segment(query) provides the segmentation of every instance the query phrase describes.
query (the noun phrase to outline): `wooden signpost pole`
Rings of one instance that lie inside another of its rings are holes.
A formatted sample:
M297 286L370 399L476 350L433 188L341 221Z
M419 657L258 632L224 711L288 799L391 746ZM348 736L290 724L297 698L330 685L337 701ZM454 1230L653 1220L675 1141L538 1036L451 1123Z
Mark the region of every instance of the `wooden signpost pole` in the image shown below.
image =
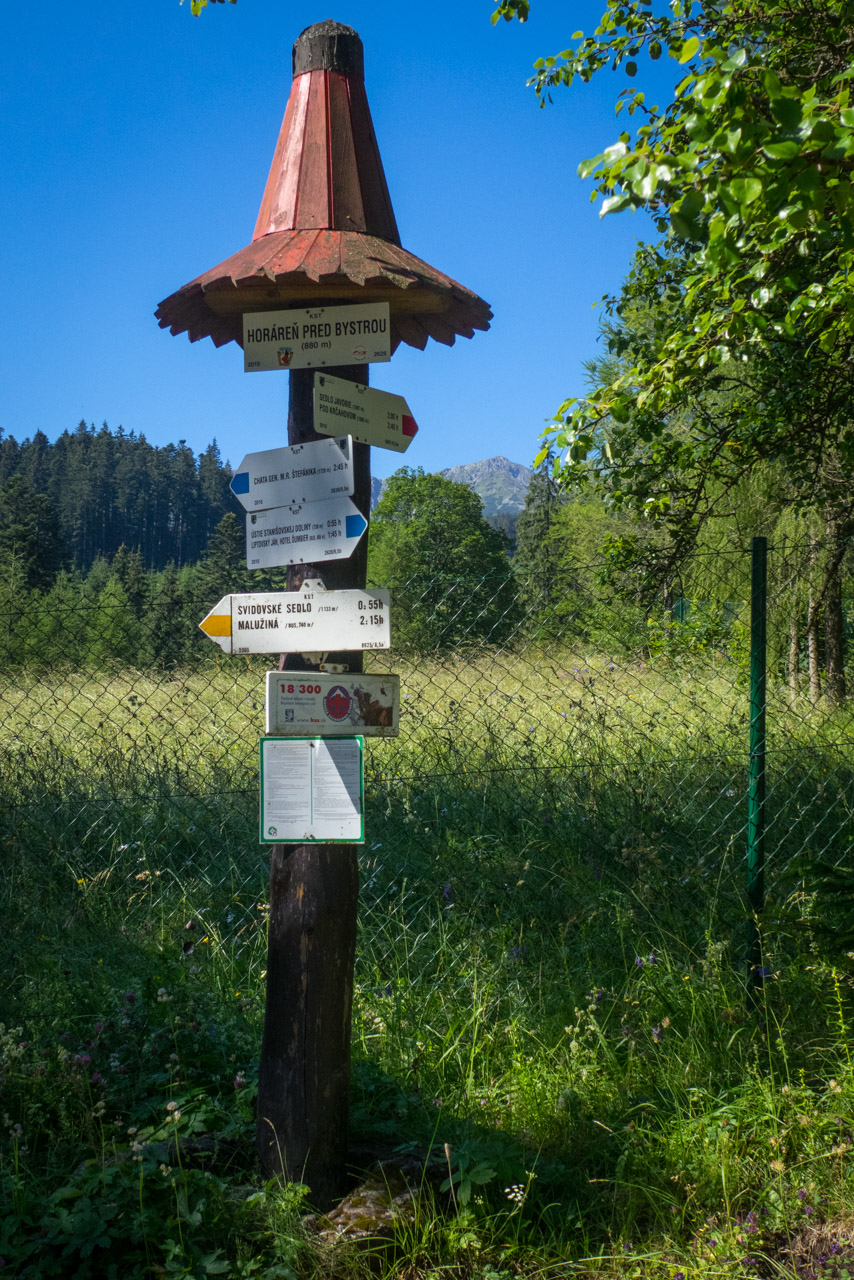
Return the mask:
M356 845L318 844L272 846L265 1024L259 1074L256 1141L258 1154L265 1171L308 1183L318 1204L344 1191L340 1184L346 1162L350 1060L350 1034L359 883ZM320 579L328 589L366 586L367 534L348 560L289 567L288 590L298 590L306 578ZM294 445L319 438L313 428L313 369L291 371L287 444ZM353 502L369 520L371 487L369 445L353 445L355 478ZM362 671L362 652L329 654L329 661L346 663L350 671ZM358 367L329 370L336 376L364 384L368 382L368 368ZM316 669L296 654L282 655L280 669Z
M307 348L319 355L329 347L331 359L350 357L362 363L322 369L329 377L367 385L369 362L389 358L400 341L422 350L429 338L450 345L457 337L488 329L491 308L473 292L402 247L365 94L362 44L355 30L330 20L305 29L293 47L293 84L251 243L163 300L155 312L161 325L195 340L208 335L217 344L242 343L247 373L278 367L290 369L289 445L329 437L329 403L322 423L328 435L314 434L313 387L315 369L303 367ZM350 1017L358 898L357 846L347 844L273 845L266 1016L259 1078L257 1151L265 1169L309 1184L316 1204L339 1191L347 1152ZM275 312L325 308L388 307L388 347L357 337L369 331L344 328L342 334L355 337L345 355L331 357L331 342L315 316L313 332L299 333L300 347L289 326L293 316L277 321L275 338L270 336ZM366 435L380 446L402 451L417 429L402 396L389 397L390 405L370 396L343 413L340 387L330 390L342 434ZM365 587L368 537L363 537L349 557L288 568L288 590L298 591L304 580L319 579L330 590ZM370 450L368 443L354 443L355 488L352 501L367 521L370 507ZM226 612L209 615L203 628L219 644L228 613L228 652L242 652L232 644L230 598L220 601ZM362 652L328 654L328 662L346 664L350 671L362 671ZM281 658L281 669L314 669L298 653ZM264 346L264 359L256 362L249 346Z

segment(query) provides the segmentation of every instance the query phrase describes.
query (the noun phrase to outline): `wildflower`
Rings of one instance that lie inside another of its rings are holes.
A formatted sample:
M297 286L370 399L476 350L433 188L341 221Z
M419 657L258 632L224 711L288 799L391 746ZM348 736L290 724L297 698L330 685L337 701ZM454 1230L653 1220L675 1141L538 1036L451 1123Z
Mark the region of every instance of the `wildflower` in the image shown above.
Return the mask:
M775 1159L771 1161L770 1166L771 1171L775 1173L783 1173L785 1170L785 1165L783 1161L779 1159Z
M91 1077L91 1083L95 1085L102 1083L104 1078L100 1072L94 1072Z
M139 1130L135 1127L129 1127L127 1130L127 1134L132 1137L136 1135Z
M643 957L637 956L635 960L635 965L640 968L644 967L645 961Z
M171 1113L177 1110L178 1104L175 1100L171 1100L166 1103L166 1110Z
M652 1029L652 1033L653 1041L658 1044L662 1042L661 1027L659 1026L654 1026Z
M657 964L657 955L654 951L650 953L647 959L647 963L650 965L654 965Z
M234 1090L242 1089L246 1085L245 1076L245 1072L239 1070L232 1082Z
M443 887L443 893L446 900L450 900L452 891L450 884L445 884Z
M162 987L158 989L157 996L157 1001L162 1003L171 1001L172 997L170 996L165 988Z
M798 1190L797 1195L798 1199L802 1201L806 1199L807 1193L805 1189L802 1188Z
M508 1199L520 1206L524 1202L525 1196L525 1187L521 1184L515 1184L504 1188L504 1192Z
M73 1061L76 1066L87 1066L91 1064L92 1060L90 1055L86 1053L76 1054Z

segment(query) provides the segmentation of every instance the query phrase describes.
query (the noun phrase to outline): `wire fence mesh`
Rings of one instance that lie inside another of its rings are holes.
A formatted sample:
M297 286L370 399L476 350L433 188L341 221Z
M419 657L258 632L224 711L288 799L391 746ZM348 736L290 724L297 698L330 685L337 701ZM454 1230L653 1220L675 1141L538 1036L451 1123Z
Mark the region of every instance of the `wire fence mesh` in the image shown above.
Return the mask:
M571 909L573 882L614 877L651 912L670 883L705 907L713 897L721 922L735 934L744 921L749 711L749 547L741 546L693 556L688 568L655 578L612 572L603 558L564 557L559 572L528 581L440 573L392 585L393 649L367 656L368 669L402 675L400 735L366 743L366 841L362 853L360 980L380 989L400 966L398 939L406 931L408 965L437 970L447 929L498 927L509 958L525 955L542 904L561 894L567 930L585 931ZM264 970L268 855L258 843L258 739L263 730L264 673L275 659L221 658L194 629L214 601L171 590L163 600L86 599L70 590L64 609L18 592L3 602L4 671L0 678L2 808L2 961L7 971L34 982L33 961L61 966L62 932L118 928L129 947L164 946L190 966L214 956L236 992ZM845 865L854 842L854 737L844 658L848 627L845 601L817 588L809 575L823 549L784 541L771 546L769 565L767 884L772 901L804 858Z

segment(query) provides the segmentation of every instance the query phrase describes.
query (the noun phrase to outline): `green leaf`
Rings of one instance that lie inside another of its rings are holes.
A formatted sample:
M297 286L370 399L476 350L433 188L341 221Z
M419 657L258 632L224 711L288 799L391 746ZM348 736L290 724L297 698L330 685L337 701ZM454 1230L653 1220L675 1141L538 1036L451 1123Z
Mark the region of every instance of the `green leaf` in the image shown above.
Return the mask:
M746 49L742 48L721 64L721 70L725 72L731 72L745 65L748 55Z
M682 65L688 62L695 56L698 51L700 46L700 42L698 36L694 36L684 43L678 60Z
M627 61L625 64L625 71L628 76L633 77L637 74L637 63L633 61Z
M800 101L796 98L782 96L771 100L770 105L771 114L777 122L787 129L793 130L798 126L802 118L802 109Z
M773 159L786 160L795 159L800 153L800 148L798 143L793 140L786 140L781 142L765 144L762 149L766 156Z
M743 206L753 203L762 195L763 184L758 177L734 178L730 185L730 190L737 201Z
M604 200L600 209L600 219L609 213L620 212L631 204L631 199L628 193L622 192Z
M598 155L582 161L578 166L577 172L580 179L584 179L594 172L604 159L604 155L601 153Z
M661 58L662 48L661 43L656 40L651 43L649 47L649 55L652 60L656 61Z

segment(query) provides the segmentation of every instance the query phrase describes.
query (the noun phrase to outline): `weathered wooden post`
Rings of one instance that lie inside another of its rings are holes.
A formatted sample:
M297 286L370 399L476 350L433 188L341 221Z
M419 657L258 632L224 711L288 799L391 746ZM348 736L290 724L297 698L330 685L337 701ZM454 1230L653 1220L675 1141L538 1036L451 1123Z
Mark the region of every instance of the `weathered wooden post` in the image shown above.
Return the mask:
M366 303L389 304L392 351L402 341L423 350L429 336L450 346L457 336L488 328L492 313L482 299L402 248L365 95L362 42L353 29L327 20L304 31L293 46L293 82L252 243L164 300L156 312L161 325L196 340L209 335L217 346L233 340L244 346L244 316L280 308L331 308ZM351 1018L358 890L357 845L340 844L273 845L265 1025L260 1067L256 1146L264 1169L307 1182L318 1203L340 1191L346 1156ZM370 354L359 354L360 363L327 368L324 360L290 371L288 444L296 445L322 438L315 432L315 370L365 386ZM347 559L290 565L287 590L298 592L306 579L320 580L329 591L366 586L367 537ZM368 519L371 487L369 444L353 443L355 505ZM362 654L351 649L328 653L324 665L362 671ZM281 670L318 670L304 654L281 654Z

